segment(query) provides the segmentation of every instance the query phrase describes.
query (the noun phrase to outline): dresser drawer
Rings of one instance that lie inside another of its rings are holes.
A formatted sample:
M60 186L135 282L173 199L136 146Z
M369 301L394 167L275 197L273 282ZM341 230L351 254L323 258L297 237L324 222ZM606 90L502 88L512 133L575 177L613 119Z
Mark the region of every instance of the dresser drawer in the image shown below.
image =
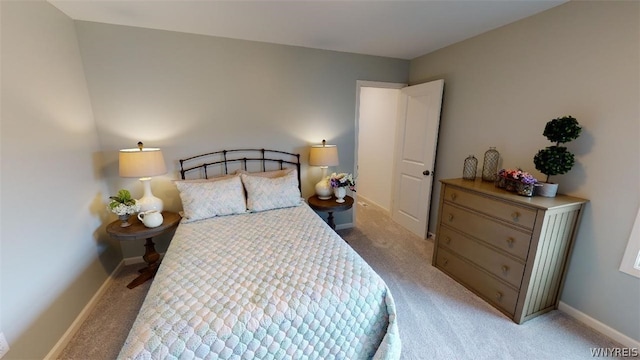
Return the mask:
M503 280L518 288L520 288L524 271L524 265L513 259L457 232L445 227L441 227L438 237L438 242L439 246L443 246L481 267Z
M445 190L445 195L444 200L453 203L479 211L500 219L529 229L533 228L536 217L536 211L529 208L518 206L514 204L471 193L454 187L447 186Z
M490 303L500 308L512 316L514 314L518 296L518 293L505 284L483 272L444 249L439 248L437 253L436 266L474 291Z
M527 259L531 237L531 233L523 230L519 230L489 219L471 211L453 206L449 204L444 204L442 208L442 215L441 220L442 224L453 228L484 241L505 251L523 260Z

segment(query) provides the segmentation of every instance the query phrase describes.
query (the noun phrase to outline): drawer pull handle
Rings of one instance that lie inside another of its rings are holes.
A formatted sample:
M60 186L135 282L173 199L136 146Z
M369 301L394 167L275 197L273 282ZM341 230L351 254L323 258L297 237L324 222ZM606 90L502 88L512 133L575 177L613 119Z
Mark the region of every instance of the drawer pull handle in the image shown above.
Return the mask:
M448 263L448 258L444 257L443 258L443 264L445 267Z
M519 219L520 213L516 211L514 211L511 215L514 221L518 221Z
M450 213L448 216L448 219L450 222L453 221L454 217L454 215Z
M510 248L511 247L512 247L514 243L515 239L513 237L509 237L506 241Z
M496 293L496 299L499 301L501 301L503 296L503 294L499 291L497 292Z
M451 240L452 239L448 236L446 237L445 238L445 242L446 244L450 244Z
M507 273L509 269L509 267L505 265L503 265L501 269L502 269L503 273Z
M457 197L456 193L452 193L450 196L451 200L454 201L455 201L456 197Z

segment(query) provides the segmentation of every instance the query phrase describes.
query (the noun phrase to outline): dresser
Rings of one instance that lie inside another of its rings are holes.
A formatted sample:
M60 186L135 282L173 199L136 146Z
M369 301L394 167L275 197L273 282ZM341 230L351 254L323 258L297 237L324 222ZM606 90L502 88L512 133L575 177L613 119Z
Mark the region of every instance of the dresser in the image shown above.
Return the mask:
M495 187L493 183L477 180L450 179L442 181L437 229L432 264L482 298L519 324L536 316L556 308L566 269L567 261L577 230L582 212L587 200L563 195L552 198L538 197L524 197Z

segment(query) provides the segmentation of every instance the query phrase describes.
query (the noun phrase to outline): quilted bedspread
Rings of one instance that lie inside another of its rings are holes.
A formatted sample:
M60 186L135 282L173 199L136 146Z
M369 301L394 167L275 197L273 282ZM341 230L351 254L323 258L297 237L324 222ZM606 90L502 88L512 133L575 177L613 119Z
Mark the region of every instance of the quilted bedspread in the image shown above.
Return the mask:
M399 359L400 345L394 301L385 283L364 260L304 203L297 207L213 218L180 225L177 230L137 318L119 355L121 359Z

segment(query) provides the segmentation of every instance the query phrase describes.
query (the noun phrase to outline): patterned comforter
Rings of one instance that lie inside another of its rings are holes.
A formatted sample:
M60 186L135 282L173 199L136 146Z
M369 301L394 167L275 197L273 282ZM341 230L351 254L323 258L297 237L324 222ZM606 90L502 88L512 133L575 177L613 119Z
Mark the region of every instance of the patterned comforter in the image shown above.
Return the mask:
M213 218L185 224L179 226L135 322L119 355L120 359L397 359L401 354L394 301L385 283L358 254L354 251L305 204L297 207Z

